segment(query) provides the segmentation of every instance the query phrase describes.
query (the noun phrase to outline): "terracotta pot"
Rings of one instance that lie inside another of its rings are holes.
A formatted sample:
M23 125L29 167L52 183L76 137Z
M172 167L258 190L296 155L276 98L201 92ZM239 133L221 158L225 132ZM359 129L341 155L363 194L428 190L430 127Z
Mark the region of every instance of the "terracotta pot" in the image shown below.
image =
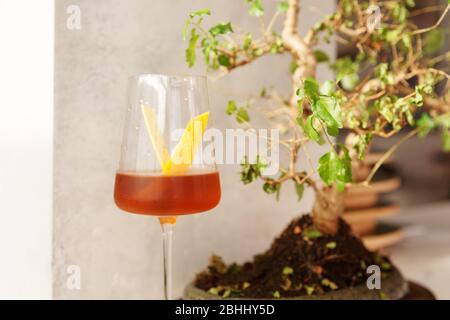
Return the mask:
M350 210L366 208L375 206L379 199L379 194L375 193L366 193L368 194L354 195L350 195L346 194L344 198L344 209L346 210Z
M391 192L399 188L401 184L401 180L398 176L395 169L393 169L387 166L382 168L375 176L369 186L362 185L362 184L349 186L346 190L344 200L344 206L345 210L351 210L374 207L379 200L380 194ZM357 170L362 170L363 166ZM365 172L361 173L365 175Z
M354 224L350 225L352 232L359 236L363 236L367 235L371 233L375 230L377 225L377 221L375 220L367 220L369 221L364 221Z
M401 179L395 175L394 177L388 178L383 180L371 182L369 186L359 185L353 185L349 187L346 191L346 196L358 196L376 193L386 193L391 192L399 188L401 184Z
M347 211L343 214L343 218L351 227L354 233L361 236L366 235L374 231L377 225L377 220L398 213L400 206L393 204L389 204L387 205L381 205L374 207L356 210Z
M381 290L369 290L365 284L360 285L355 287L342 289L325 293L324 294L307 296L307 295L296 297L286 298L286 300L380 300L382 297L381 292L387 297L394 300L400 299L408 293L409 289L407 282L396 268L393 268L386 278L381 280ZM192 284L189 284L186 288L184 294L183 299L188 300L240 300L240 298L227 298L225 299L209 293L196 287ZM253 301L258 299L249 299ZM267 301L271 299L263 299Z
M372 166L384 155L384 152L370 152L365 156L364 161L365 164ZM388 164L392 162L392 156L391 156L384 161L384 164Z
M372 234L363 236L361 239L368 250L375 251L391 246L395 244L404 239L405 235L404 231L401 227L393 226L385 224L378 224Z
M352 168L353 181L359 182L363 181L367 178L370 173L371 169L372 169L371 166L364 164L364 165L356 167L357 168Z

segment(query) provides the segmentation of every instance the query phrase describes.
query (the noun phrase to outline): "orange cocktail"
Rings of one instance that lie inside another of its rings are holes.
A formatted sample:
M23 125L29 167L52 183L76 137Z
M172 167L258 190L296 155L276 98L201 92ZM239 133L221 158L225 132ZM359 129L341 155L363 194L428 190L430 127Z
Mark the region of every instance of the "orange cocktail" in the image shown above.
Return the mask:
M219 203L221 194L220 188L219 175L217 171L212 172L197 172L178 175L166 175L141 172L118 172L116 175L114 196L115 202L119 208L127 212L146 215L161 216L172 216L198 213L212 209Z

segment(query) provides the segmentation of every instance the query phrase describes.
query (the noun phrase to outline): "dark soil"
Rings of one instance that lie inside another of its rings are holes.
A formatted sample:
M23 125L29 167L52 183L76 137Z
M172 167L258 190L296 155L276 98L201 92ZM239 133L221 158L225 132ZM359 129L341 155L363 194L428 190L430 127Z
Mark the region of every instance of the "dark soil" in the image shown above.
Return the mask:
M299 296L307 294L311 295L354 286L365 282L368 276L366 272L367 266L376 264L385 272L390 270L391 266L388 259L367 250L359 239L351 233L349 226L341 219L338 233L334 236L323 235L313 226L312 219L308 214L300 218L293 220L265 253L255 256L252 262L248 262L242 265L236 264L226 265L220 257L213 256L207 270L197 275L195 285L199 288L223 297L275 298Z

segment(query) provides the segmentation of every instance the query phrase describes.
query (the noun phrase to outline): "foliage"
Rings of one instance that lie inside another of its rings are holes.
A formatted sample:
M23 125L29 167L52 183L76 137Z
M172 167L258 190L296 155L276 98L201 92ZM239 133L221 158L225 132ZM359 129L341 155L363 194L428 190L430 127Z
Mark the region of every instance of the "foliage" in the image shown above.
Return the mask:
M318 172L324 186L335 186L342 191L352 180L351 163L358 158L363 159L374 137L388 138L408 127L412 128L412 136L416 133L423 138L435 129L441 132L443 150L450 151L450 115L448 81L450 77L445 71L438 69L439 63L448 60L448 54L436 56L444 43L444 34L439 25L450 8L448 4L440 19L432 26L421 29L415 25L412 16L420 16L425 10L416 9L414 0L389 1L377 2L380 14L378 24L374 27L374 16L367 1L340 0L336 11L315 24L306 34L301 36L295 33L297 21L291 19L289 13L301 8L301 1L278 1L275 12L259 38L249 32L240 32L229 22L217 23L206 29L204 19L212 13L207 9L191 12L182 34L189 40L185 58L190 68L196 63L196 52L201 51L205 63L210 71L225 74L267 55L289 53L293 58L289 66L294 94L288 99L280 96L276 91L263 89L258 99L250 99L244 103L229 100L226 110L240 124L250 125L251 120L248 112L256 103L276 104L276 112L285 116L269 116L269 120L286 135L285 144L289 146L291 155L289 168L281 168L278 177L266 177L261 173L266 165L261 156L251 165L246 158L242 164L241 179L246 185L258 179L263 180L263 189L266 193L279 195L283 182L292 180L297 194L300 200L306 184L318 192L317 181L311 178L310 172L296 172L295 167L299 154L307 154L306 141L322 144L329 143L330 150L322 155L316 167L311 168L312 172ZM317 46L323 41L328 42L331 36L358 49L358 53L333 60ZM265 19L268 13L262 0L244 0L244 7L252 18ZM335 74L335 78L319 83L315 77L317 63L326 64ZM332 138L341 135L342 129L355 135L346 146L336 144ZM273 30L275 19L285 15L284 30ZM292 119L286 122L286 115Z
M351 161L349 152L346 147L341 145L342 149L341 155L339 155L334 149L324 154L319 160L318 172L323 181L328 185L337 184L339 190L343 191L346 182L352 182Z

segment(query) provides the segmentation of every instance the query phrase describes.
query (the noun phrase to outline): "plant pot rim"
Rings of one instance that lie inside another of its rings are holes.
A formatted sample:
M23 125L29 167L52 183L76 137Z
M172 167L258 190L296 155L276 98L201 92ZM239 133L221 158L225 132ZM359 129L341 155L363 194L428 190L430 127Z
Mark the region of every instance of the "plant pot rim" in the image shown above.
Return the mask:
M401 178L397 176L392 177L381 180L371 182L368 186L358 185L354 185L349 187L346 191L346 197L358 197L362 195L380 193L386 193L394 191L398 189L401 185Z
M371 221L375 221L381 218L385 218L385 217L393 215L399 212L400 206L396 204L380 204L374 207L349 210L345 210L342 216L345 221L350 224L356 224L362 222Z
M393 225L385 223L379 223L372 234L363 236L361 238L366 248L372 251L380 250L381 249L392 245L402 240L405 236L404 230L401 226Z
M365 283L354 287L346 288L317 295L306 295L295 297L281 298L285 300L380 300L385 297L394 300L398 300L404 297L409 291L408 283L403 277L399 270L393 266L391 271L388 273L386 278L381 280L381 290L376 289L372 290L368 289ZM223 298L209 293L196 287L192 282L185 289L183 299L186 300L278 300L273 298L255 299L257 298Z

